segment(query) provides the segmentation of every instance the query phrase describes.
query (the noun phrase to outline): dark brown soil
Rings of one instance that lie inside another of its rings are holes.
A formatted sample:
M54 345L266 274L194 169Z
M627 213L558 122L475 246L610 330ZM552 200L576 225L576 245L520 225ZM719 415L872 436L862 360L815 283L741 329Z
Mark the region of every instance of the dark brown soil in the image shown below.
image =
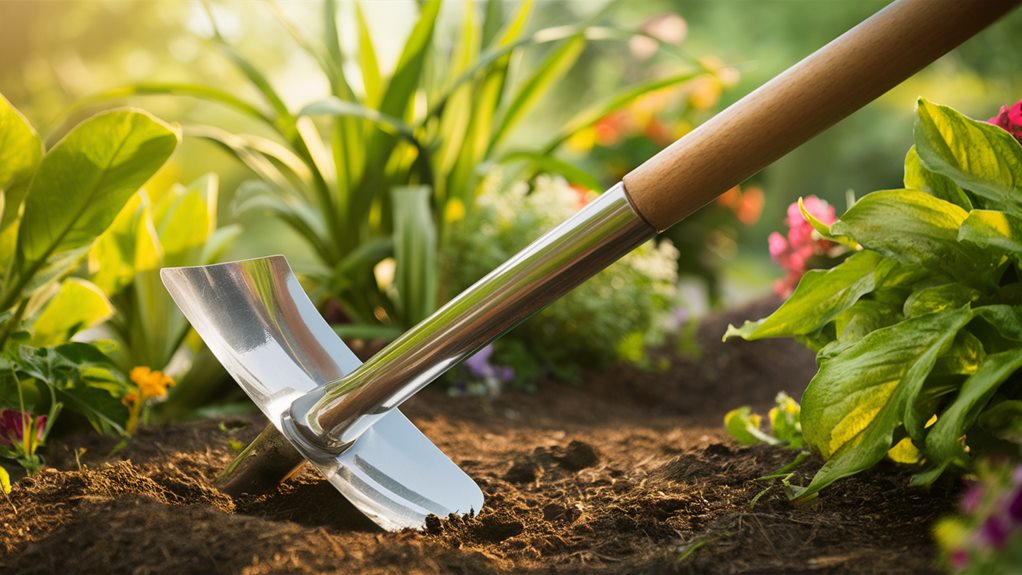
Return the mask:
M743 403L765 408L779 389L798 394L814 372L813 356L791 342L718 343L725 324L768 313L769 303L707 320L699 331L704 354L698 362L667 358L663 371L643 372L622 368L592 374L583 387L545 385L537 394L507 393L495 401L421 393L404 409L426 434L479 482L488 500L476 518L432 518L424 532L383 533L374 528L312 471L304 471L268 496L234 500L213 488L212 479L232 457L232 447L253 437L263 424L255 418L238 418L145 429L115 461L102 459L108 446L86 436L48 454L51 467L16 484L8 502L0 499L0 570L4 573L231 573L244 574L297 573L934 573L930 524L951 507L957 486L950 480L927 492L906 488L908 472L888 465L830 487L813 507L794 507L775 484L753 506L750 502L770 484L756 479L788 463L793 454L772 448L743 448L728 440L719 425L724 412ZM805 481L817 464L810 462L796 480ZM74 456L80 444L88 451Z

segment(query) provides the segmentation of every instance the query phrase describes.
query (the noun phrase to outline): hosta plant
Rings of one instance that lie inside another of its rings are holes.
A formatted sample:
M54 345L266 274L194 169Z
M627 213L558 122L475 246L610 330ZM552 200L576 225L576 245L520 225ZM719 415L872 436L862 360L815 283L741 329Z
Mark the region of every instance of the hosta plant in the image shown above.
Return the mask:
M126 412L118 396L125 383L107 356L93 345L69 341L80 330L109 318L113 308L97 285L69 275L78 270L87 251L110 224L124 204L167 160L180 139L176 129L141 111L129 109L112 110L90 117L76 126L48 150L27 120L0 96L0 205L3 211L0 220L0 407L22 413L25 422L46 421L42 438L23 432L18 453L28 468L35 466L35 451L62 408L85 417L96 429L122 432Z
M229 151L259 177L239 189L235 205L242 212L265 212L287 223L306 243L319 265L306 271L324 296L341 308L335 319L349 323L344 335L394 335L432 312L438 303L437 249L450 219L473 211L479 182L487 167L498 163L535 172L558 172L596 189L599 185L586 173L555 157L555 153L572 135L650 91L669 88L711 73L707 68L647 32L625 32L600 25L605 9L581 24L529 31L533 0L512 6L498 0L444 4L462 10L458 32L448 37L440 28L441 0L418 2L419 15L391 72L380 67L372 31L358 1L352 5L357 49L348 53L339 38L337 1L324 0L319 38L300 30L275 8L284 27L320 67L330 87L330 94L295 108L285 103L266 70L236 51L214 28L213 44L235 65L259 97L257 101L208 85L156 82L137 84L103 95L108 98L152 93L192 96L230 107L254 120L271 137L228 133L218 127L187 125L184 133L212 141ZM515 146L512 136L593 42L626 42L637 34L650 39L661 52L679 55L671 74L632 85L584 109L527 148ZM395 284L382 288L374 274L375 265L392 256L396 261ZM393 325L381 332L380 323Z
M968 467L978 454L999 451L1018 456L1022 425L1022 381L1016 372L1022 365L1022 145L1000 127L967 118L952 109L920 99L915 127L915 146L906 154L904 188L874 192L863 197L830 226L802 210L820 238L849 247L850 255L832 269L807 271L789 299L769 317L728 330L726 337L758 338L795 337L817 352L818 371L802 397L801 423L806 443L826 460L809 485L797 492L797 498L809 498L834 481L868 469L883 459L893 447L899 461L914 461L919 467L913 482L928 485L947 469Z

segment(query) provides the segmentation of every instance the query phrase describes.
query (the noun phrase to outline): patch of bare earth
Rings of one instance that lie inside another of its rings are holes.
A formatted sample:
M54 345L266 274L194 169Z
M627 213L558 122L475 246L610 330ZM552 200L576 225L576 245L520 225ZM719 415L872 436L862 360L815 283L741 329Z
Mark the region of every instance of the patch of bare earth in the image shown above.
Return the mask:
M228 442L252 439L263 423L252 417L145 429L114 462L99 457L110 447L90 437L73 438L48 455L53 467L16 483L9 502L0 499L0 568L5 573L370 573L935 573L929 527L935 518L951 509L958 483L950 479L927 492L906 487L909 472L887 465L829 488L812 508L792 506L776 484L750 504L769 485L757 479L789 462L790 453L764 447L743 448L728 440L719 425L724 412L744 402L765 408L779 389L798 394L814 372L812 355L791 342L719 342L725 325L771 311L765 304L709 319L698 331L703 353L698 363L664 353L666 369L647 373L623 368L591 373L584 388L547 384L537 394L507 393L494 401L421 393L404 409L426 434L478 481L487 497L484 509L472 518L432 518L423 532L383 533L370 524L312 470L302 472L271 494L234 500L212 487L215 475L232 457ZM806 481L817 464L811 463L799 474ZM89 449L80 459L71 455L80 444Z

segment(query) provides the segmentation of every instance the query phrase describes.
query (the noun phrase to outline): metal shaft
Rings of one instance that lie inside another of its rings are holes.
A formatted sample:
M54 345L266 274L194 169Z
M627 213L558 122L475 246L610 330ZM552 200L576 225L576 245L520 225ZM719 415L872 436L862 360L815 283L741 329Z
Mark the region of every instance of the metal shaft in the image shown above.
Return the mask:
M386 347L346 377L311 391L293 402L284 422L284 431L309 458L341 452L382 417L452 367L653 236L656 232L632 207L623 186L619 183L560 225L537 240Z

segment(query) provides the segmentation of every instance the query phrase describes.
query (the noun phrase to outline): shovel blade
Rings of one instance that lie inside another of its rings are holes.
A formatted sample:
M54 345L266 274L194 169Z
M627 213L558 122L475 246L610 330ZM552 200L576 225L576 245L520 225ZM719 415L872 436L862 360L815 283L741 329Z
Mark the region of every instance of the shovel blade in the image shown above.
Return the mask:
M213 265L162 269L161 276L174 301L224 367L271 422L280 430L282 417L294 400L307 392L350 373L362 364L317 312L282 255ZM442 516L479 512L484 500L479 487L410 422L398 409L393 409L333 461L311 463L357 508L387 531L423 527L427 514Z

